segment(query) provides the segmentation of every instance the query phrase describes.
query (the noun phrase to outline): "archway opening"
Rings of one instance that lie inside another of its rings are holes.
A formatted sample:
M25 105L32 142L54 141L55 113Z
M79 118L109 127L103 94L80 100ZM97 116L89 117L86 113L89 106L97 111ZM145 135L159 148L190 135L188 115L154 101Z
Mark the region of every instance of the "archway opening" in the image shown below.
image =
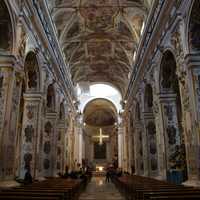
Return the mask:
M118 167L118 158L117 160L118 154L118 149L117 130L116 126L117 120L117 111L113 103L105 99L99 98L89 102L86 106L83 113L85 140L85 157L86 161L94 170L98 171L100 169L105 169L111 165L116 168Z
M182 109L181 105L182 105L181 101L178 77L176 73L177 68L176 65L176 61L173 54L169 51L166 51L163 56L161 63L160 84L160 89L162 97L162 103L164 128L165 136L164 134L165 142L166 156L167 174L169 174L171 169L178 170L182 169L183 175L183 181L187 179L187 173L185 153L185 142L183 134L182 121Z
M26 57L25 62L25 66L24 66L26 74L26 90L29 92L34 92L39 91L39 69L38 62L36 56L37 55L33 52L29 52Z
M200 36L199 38L200 32L200 11L199 13L200 7L200 2L199 0L195 0L193 4L190 18L189 27L189 45L191 50L194 51L200 51Z
M4 1L1 1L0 4L0 51L10 51L12 48L12 25L9 12L6 5Z

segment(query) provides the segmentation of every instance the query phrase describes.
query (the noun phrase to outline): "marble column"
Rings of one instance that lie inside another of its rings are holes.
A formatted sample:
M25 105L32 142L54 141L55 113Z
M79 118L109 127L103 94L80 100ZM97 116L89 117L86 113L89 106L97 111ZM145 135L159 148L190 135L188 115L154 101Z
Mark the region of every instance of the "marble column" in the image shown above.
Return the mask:
M38 166L38 156L39 158L37 144L40 132L40 128L41 119L40 121L41 111L41 105L42 105L41 101L42 97L41 94L37 93L33 94L26 93L25 95L24 93L24 110L22 130L22 139L21 137L22 143L21 160L21 164L20 177L23 178L25 173L25 167L30 165L32 177L36 177L37 173Z
M186 74L182 81L180 89L182 102L183 106L183 112L184 110L183 116L184 132L187 163L188 180L184 183L187 185L193 185L200 186L200 136L199 132L200 128L200 87L199 82L200 84L200 60L198 54L191 54L186 56L185 63L186 61L187 67Z
M144 161L143 166L144 164L143 168L144 166L144 176L148 176L150 175L149 166L148 148L148 142L147 133L148 135L147 131L146 126L147 128L148 120L147 122L148 117L145 116L145 113L143 113L143 126L144 126L142 134L143 142L143 157Z
M43 176L53 176L57 174L55 174L56 158L56 134L57 128L56 130L57 120L57 113L55 112L48 112L47 114L46 112L46 117L44 125L43 142L43 149L42 168L42 172Z
M134 159L135 163L135 174L139 175L143 175L144 171L142 168L142 165L144 168L143 152L143 142L141 126L138 121L137 123L136 121L135 125L134 138L134 155L135 161Z
M19 104L21 87L19 82L18 82L16 73L13 67L15 61L14 57L10 56L1 56L0 59L0 180L13 179L15 174L15 152L16 136L17 132L16 130L17 126L18 108Z
M65 125L64 120L63 120L58 123L58 127L55 128L57 129L56 133L55 144L56 142L55 157L56 158L55 173L53 174L57 175L59 173L63 173L65 172L66 160L66 147L64 146L68 145L66 143L66 139L65 134L66 136L66 129Z
M123 167L123 156L122 158L123 154L123 133L120 127L118 129L118 167L121 168Z
M162 104L162 95L160 95L159 94L157 102L156 99L154 105L154 114L156 127L157 133L157 142L158 160L158 176L157 178L162 180L166 180L166 172L167 168L166 159L165 137L165 135L164 122L163 124L164 118Z
M163 135L161 131L160 135L161 133L164 139L165 138L164 144L165 146L166 170L169 170L172 164L172 159L170 162L170 157L174 154L176 150L176 146L180 146L181 144L181 134L177 116L176 94L168 94L170 95L164 94L166 95L160 95L160 104L161 104L163 124Z

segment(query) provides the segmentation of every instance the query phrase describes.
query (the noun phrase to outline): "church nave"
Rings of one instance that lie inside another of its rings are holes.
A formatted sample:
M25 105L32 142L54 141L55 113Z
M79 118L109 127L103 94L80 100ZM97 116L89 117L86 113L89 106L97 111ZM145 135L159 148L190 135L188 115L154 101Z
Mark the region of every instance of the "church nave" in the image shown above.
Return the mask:
M12 198L13 194L19 192L17 187L11 192L4 193L1 188L20 186L23 199L27 198L28 193L32 195L32 199L46 199L49 194L49 188L45 184L51 185L51 190L58 190L62 186L61 197L67 195L73 200L77 198L82 190L80 200L98 198L102 200L110 199L117 200L127 196L131 198L138 193L129 189L136 186L156 190L155 196L164 189L165 196L176 195L180 198L191 195L195 198L198 194L200 185L200 0L0 0L0 198ZM106 183L101 175L105 175L110 171L116 175L112 183ZM41 185L41 194L28 190L32 187L38 189ZM185 187L195 187L188 190L184 191ZM95 175L89 183L91 174ZM86 191L82 191L85 185ZM159 200L165 197L161 195ZM155 183L156 187L152 188Z
M86 190L80 195L79 200L125 200L119 192L111 181L110 182L106 182L106 178L101 176L97 177L92 177L91 181L87 186Z

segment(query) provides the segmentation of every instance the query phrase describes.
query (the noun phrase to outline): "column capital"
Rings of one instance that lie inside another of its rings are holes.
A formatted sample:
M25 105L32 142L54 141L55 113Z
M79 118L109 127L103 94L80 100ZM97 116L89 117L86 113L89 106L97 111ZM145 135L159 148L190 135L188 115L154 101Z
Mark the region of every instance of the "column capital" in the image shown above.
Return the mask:
M185 56L185 60L188 67L191 68L195 67L199 67L200 63L199 53L191 53L193 54L188 54Z
M16 62L16 58L12 55L6 54L4 55L0 55L0 67L5 67L14 69L14 65Z
M24 100L29 101L40 101L42 98L42 94L40 93L32 93L28 94L30 93L26 93L23 95L24 99Z
M46 119L49 119L47 120L52 119L56 119L57 115L57 113L55 112L47 112L46 115Z

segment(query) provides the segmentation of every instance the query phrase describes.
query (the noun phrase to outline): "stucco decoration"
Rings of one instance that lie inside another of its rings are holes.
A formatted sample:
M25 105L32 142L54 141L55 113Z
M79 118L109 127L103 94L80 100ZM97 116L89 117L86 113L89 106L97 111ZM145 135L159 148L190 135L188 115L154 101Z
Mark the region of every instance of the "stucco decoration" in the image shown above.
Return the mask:
M134 59L133 60L134 53L137 47L141 34L142 27L148 12L150 6L148 2L133 0L135 1L121 0L103 0L99 1L95 0L82 0L80 1L76 0L70 1L64 0L62 1L57 1L52 13L58 32L59 39L65 55L67 64L69 64L72 75L72 78L75 83L84 81L95 82L108 82L114 85L123 93L124 89L128 82L128 75L131 70Z

